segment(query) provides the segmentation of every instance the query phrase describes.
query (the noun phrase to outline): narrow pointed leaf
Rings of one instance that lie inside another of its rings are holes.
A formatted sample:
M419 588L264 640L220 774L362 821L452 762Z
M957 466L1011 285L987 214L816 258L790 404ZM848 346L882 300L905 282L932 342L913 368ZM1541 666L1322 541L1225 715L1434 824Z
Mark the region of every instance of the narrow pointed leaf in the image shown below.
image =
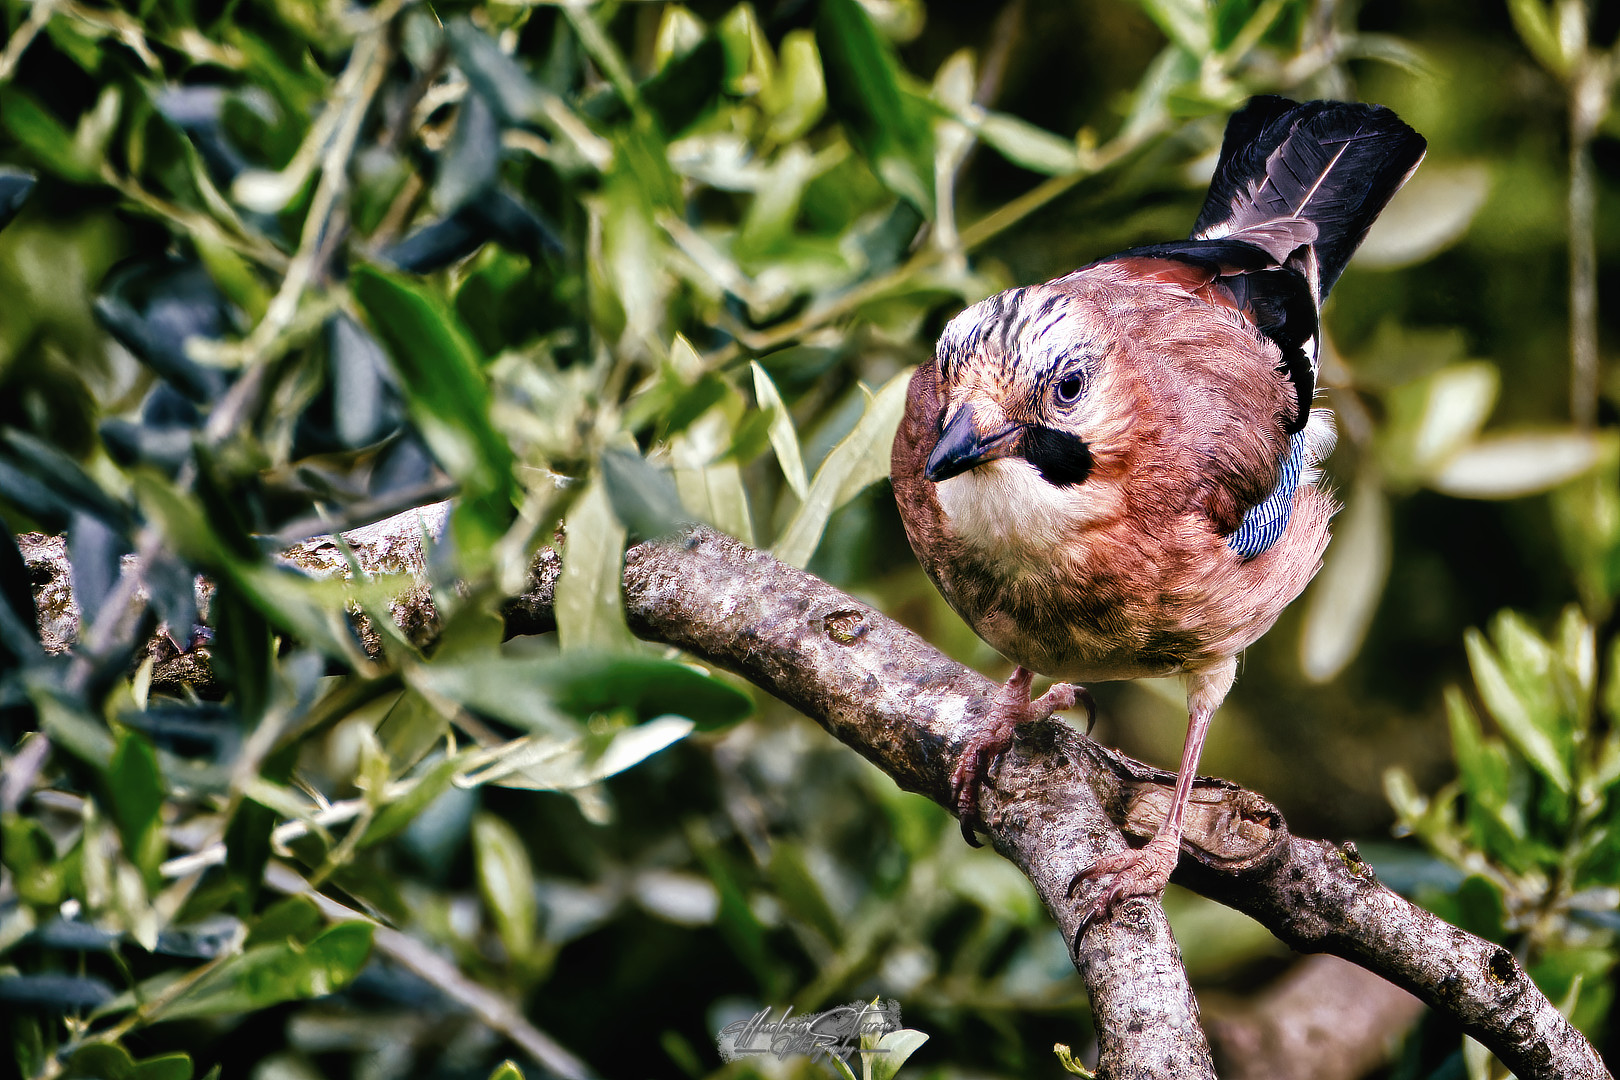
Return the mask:
M503 819L490 814L480 814L473 820L472 835L480 892L492 916L502 942L513 959L521 962L533 951L539 914L532 863L520 837Z
M624 619L621 581L626 531L613 512L603 484L599 481L592 483L568 514L562 571L556 587L556 615L560 646L566 651L592 648L609 649L628 648L633 641Z
M853 146L870 162L873 170L886 186L927 214L933 204L933 150L928 105L902 87L899 64L858 0L823 0L817 20L816 39L824 69L828 102L841 121Z
M489 390L476 347L449 311L426 286L364 265L354 270L350 284L372 327L387 348L403 388L410 415L440 463L462 488L451 525L465 553L483 552L505 530L514 490L511 449L489 420Z
M872 1080L892 1080L906 1060L928 1041L929 1035L914 1029L903 1029L884 1034L878 1041L876 1049L883 1052L869 1055L870 1068L869 1075Z
M427 665L411 675L413 683L477 711L534 731L572 735L577 730L559 717L589 718L592 714L626 709L642 722L667 714L684 715L707 729L739 720L753 708L749 697L726 682L685 663L636 655L572 653L548 659L534 660L482 655Z
M1035 172L1051 175L1060 175L1073 172L1079 167L1079 156L1075 143L1008 114L989 111L973 127L977 135L1009 161Z
M772 550L781 561L802 569L815 553L832 513L868 486L888 475L890 447L902 413L911 372L909 368L893 378L869 402L865 412L853 431L831 451L819 469L804 502Z
M769 438L788 485L803 502L808 496L808 482L799 442L792 418L775 385L766 371L756 360L751 363L756 398L759 408L770 414Z
M1525 701L1515 692L1497 654L1478 630L1470 630L1465 637L1465 646L1481 697L1504 735L1533 767L1565 794L1571 790L1572 782L1568 767L1549 736L1536 724Z
M1356 656L1371 624L1388 576L1391 557L1391 540L1387 498L1373 476L1359 477L1349 497L1347 510L1336 522L1334 543L1329 547L1322 572L1311 587L1300 642L1300 658L1303 671L1312 682L1329 682Z
M330 928L300 947L290 942L255 947L227 961L154 1011L149 1021L218 1016L250 1012L288 1001L315 998L335 993L352 981L364 965L371 948L372 926L361 922L347 922Z
M1602 459L1605 445L1604 437L1573 430L1489 436L1457 453L1434 473L1429 482L1438 492L1464 498L1497 499L1515 498L1547 490L1584 473Z

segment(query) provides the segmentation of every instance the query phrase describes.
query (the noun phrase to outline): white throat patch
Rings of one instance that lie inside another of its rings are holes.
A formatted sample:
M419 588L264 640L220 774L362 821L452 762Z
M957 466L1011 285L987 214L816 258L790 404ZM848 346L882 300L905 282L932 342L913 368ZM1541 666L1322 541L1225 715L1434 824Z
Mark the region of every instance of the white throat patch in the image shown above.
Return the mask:
M1082 485L1060 488L1044 480L1034 466L1022 458L1000 458L937 484L937 496L952 532L973 547L1002 553L1032 567L1051 565L1053 551L1074 540L1077 529L1101 517L1095 494Z

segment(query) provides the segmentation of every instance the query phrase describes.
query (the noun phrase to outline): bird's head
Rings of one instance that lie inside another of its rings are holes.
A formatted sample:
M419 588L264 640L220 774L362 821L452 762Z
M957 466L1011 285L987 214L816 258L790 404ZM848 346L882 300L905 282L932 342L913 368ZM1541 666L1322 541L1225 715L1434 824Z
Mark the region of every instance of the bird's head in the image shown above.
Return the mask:
M970 542L1030 555L1082 541L1086 531L1112 520L1167 523L1189 509L1201 512L1222 536L1237 528L1243 512L1270 492L1296 403L1295 387L1281 372L1280 351L1232 304L1210 302L1203 270L1165 259L1103 262L1042 285L1003 292L962 312L946 328L937 346L938 436L922 467L955 534Z
M1084 483L1092 470L1092 456L1083 433L1088 391L1096 378L1098 358L1090 353L1065 316L1068 298L1058 293L1031 308L1022 298L1032 290L1009 290L966 310L948 325L939 344L940 383L945 405L940 437L926 464L926 477L937 484L997 460L1019 459L1033 467L1046 482L1062 487Z
M941 407L939 436L926 461L925 478L935 483L942 507L958 533L990 541L1052 539L1052 533L1118 508L1098 467L1120 441L1121 410L1108 402L1121 389L1108 364L1111 338L1106 310L1089 291L1062 279L1042 286L1010 290L966 309L945 328L936 352Z

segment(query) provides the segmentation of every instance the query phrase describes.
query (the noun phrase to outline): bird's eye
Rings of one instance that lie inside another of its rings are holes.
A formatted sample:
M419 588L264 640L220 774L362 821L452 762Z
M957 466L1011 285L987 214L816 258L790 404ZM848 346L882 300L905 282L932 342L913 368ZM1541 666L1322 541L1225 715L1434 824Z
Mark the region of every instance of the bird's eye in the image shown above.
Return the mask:
M1077 374L1072 374L1059 381L1056 385L1055 391L1057 400L1063 404L1071 404L1080 398L1083 387L1083 379Z

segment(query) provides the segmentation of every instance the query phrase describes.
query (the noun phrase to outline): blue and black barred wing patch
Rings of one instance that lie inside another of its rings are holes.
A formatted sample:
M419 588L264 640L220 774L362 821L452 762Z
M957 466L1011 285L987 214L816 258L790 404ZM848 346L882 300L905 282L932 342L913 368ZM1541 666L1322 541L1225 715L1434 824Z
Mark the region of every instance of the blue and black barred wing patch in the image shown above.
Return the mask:
M1308 436L1302 431L1293 435L1280 463L1277 484L1267 498L1247 511L1240 526L1228 539L1228 546L1243 559L1251 559L1266 551L1281 538L1291 519L1294 496L1306 468L1306 451Z

